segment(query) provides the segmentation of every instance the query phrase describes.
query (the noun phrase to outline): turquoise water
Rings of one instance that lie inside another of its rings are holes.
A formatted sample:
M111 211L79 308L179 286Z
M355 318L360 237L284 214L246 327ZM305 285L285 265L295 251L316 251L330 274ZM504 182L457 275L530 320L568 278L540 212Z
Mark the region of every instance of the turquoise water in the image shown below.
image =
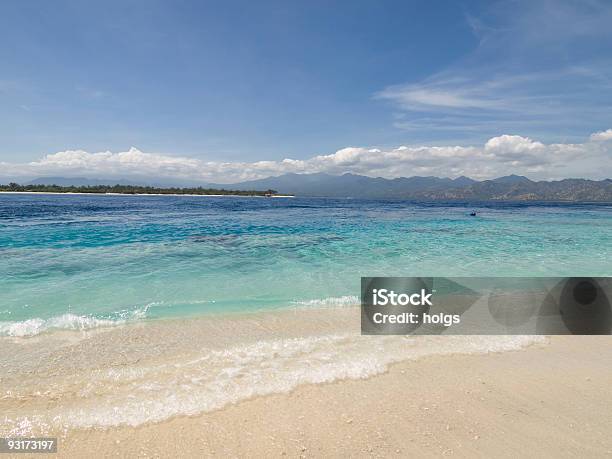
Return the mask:
M602 276L612 275L612 206L588 204L576 205L526 204L424 204L390 201L283 198L276 199L221 197L34 195L0 195L0 335L31 335L50 328L82 328L127 320L305 305L356 303L361 276ZM476 217L468 216L471 210L479 211Z

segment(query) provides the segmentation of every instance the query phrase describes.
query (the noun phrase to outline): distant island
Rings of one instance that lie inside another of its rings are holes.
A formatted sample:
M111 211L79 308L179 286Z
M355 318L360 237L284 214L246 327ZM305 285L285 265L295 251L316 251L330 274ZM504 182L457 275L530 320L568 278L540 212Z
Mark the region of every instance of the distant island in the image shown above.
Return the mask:
M248 196L261 196L270 197L278 194L275 190L269 189L264 191L252 190L230 190L222 188L184 187L167 187L162 188L150 186L125 185L121 184L111 185L77 185L63 186L52 184L48 185L44 184L32 184L22 185L15 183L10 183L7 185L0 185L0 192L53 193L74 193L97 194L122 194L133 195L142 194L183 195L225 195Z
M512 175L486 180L476 180L463 176L452 179L429 176L400 177L391 179L352 174L334 175L323 173L300 174L290 173L278 176L231 184L199 183L175 181L171 182L134 183L125 178L96 179L79 177L40 177L27 183L0 186L0 191L27 192L151 194L235 195L242 196L275 196L284 195L312 197L411 200L424 202L449 201L472 202L481 201L537 201L560 202L591 202L612 203L612 179L596 180L573 178L550 181L543 180L535 181L521 175Z

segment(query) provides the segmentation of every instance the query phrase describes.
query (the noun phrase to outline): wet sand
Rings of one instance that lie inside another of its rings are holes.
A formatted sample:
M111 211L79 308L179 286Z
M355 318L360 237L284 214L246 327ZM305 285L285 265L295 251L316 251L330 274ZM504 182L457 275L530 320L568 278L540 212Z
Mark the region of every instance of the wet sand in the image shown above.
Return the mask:
M178 417L165 422L133 428L124 427L101 431L73 431L60 441L60 456L71 457L187 457L321 457L325 456L378 457L446 457L612 457L612 337L551 337L549 344L533 346L525 350L483 355L457 355L433 356L393 365L388 372L370 379L301 386L290 393L254 398L213 412L191 417Z
M60 457L251 457L274 456L305 457L337 456L366 457L400 456L561 457L612 457L612 337L557 336L553 337L457 336L359 336L359 308L312 308L146 322L80 332L59 331L28 338L0 338L0 397L3 436L58 435Z

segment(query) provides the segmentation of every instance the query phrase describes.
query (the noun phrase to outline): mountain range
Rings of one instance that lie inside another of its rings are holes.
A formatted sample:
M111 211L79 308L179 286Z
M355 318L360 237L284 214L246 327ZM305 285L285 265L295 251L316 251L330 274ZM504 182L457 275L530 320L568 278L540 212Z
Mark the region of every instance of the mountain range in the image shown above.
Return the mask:
M496 200L523 201L530 200L553 201L585 201L612 202L612 180L608 179L599 181L580 179L567 179L556 181L533 181L524 176L510 175L490 180L478 181L463 176L455 179L432 177L406 177L391 179L375 178L347 173L338 177L326 174L289 174L230 185L236 189L273 189L281 193L309 196L410 199L419 200Z
M612 180L565 179L556 181L533 181L526 177L517 175L510 175L490 180L478 181L463 176L454 179L434 177L403 177L392 179L376 178L348 173L337 176L324 173L304 174L289 174L232 184L220 184L191 182L180 183L174 182L148 183L126 179L122 180L55 177L42 177L28 183L69 186L122 184L164 186L197 186L238 190L263 190L272 189L281 194L316 197L387 199L440 200L497 200L520 201L534 200L543 201L579 201L612 202Z

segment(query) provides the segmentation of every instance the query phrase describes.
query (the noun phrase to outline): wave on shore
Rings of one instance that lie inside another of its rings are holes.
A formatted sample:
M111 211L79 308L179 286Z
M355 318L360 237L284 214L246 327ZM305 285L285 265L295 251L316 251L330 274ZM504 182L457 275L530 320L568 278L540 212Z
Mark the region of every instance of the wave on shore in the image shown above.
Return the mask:
M544 342L545 338L528 336L360 336L355 326L353 310L332 308L324 313L308 310L254 316L238 319L198 320L147 324L137 328L128 326L66 344L50 346L44 342L26 340L11 344L30 357L28 361L10 359L15 350L6 349L6 375L0 383L0 392L5 408L0 433L8 435L40 434L65 431L71 429L106 428L124 425L133 426L162 421L175 416L194 415L215 410L254 397L291 391L300 385L326 383L346 379L363 379L382 373L393 363L433 355L458 354L477 354L517 350L535 343ZM310 324L316 332L302 333Z
M68 313L46 319L40 318L34 318L21 321L0 321L0 337L18 337L22 338L36 336L42 333L57 330L63 330L82 331L100 328L113 327L125 324L131 321L137 320L145 318L147 311L152 304L148 304L142 308L120 314L114 318L99 318L92 316L79 315Z
M102 318L98 317L68 313L48 318L34 318L21 321L0 321L0 336L17 337L23 338L36 336L42 333L59 330L82 331L100 328L114 327L146 318L149 308L162 303L154 302L131 311L125 311L113 317ZM293 301L290 305L300 307L322 307L326 308L354 306L360 304L360 299L354 295L347 295L338 297L330 297L308 300ZM194 301L188 304L210 303L210 301Z

